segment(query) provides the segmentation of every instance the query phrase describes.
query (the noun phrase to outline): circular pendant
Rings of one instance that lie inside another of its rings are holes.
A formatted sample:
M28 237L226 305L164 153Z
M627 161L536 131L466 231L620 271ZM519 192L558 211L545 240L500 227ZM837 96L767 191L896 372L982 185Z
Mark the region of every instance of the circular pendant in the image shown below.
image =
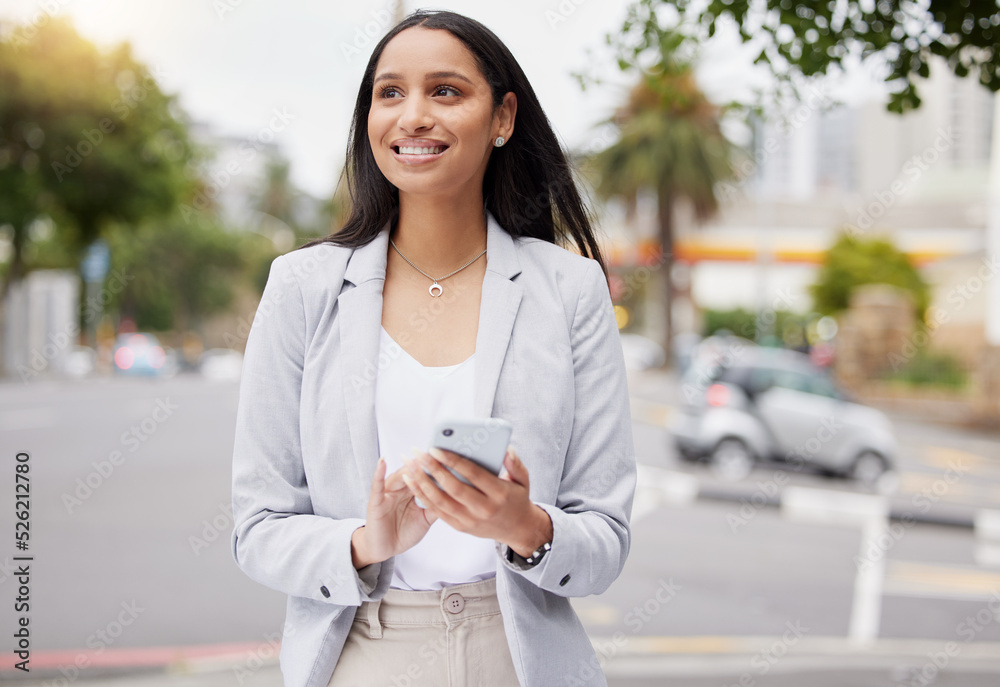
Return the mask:
M443 288L435 281L429 288L429 292L432 297L436 297L440 296L443 292Z

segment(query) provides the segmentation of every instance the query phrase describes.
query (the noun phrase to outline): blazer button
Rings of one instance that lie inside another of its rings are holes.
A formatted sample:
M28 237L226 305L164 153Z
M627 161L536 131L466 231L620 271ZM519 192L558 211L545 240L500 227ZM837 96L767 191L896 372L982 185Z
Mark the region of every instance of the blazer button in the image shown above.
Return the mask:
M330 593L326 586L321 586L320 589L321 594L325 597L328 598L330 597Z
M560 586L565 586L570 579L570 575L568 574L563 577L559 583Z

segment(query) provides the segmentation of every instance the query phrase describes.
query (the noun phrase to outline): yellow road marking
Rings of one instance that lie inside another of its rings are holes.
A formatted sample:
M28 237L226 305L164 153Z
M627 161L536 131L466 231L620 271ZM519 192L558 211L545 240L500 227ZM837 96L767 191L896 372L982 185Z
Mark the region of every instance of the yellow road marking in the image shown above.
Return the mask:
M926 493L938 498L948 497L951 501L957 496L970 496L973 490L970 485L957 481L950 482L941 475L922 473L905 472L900 475L899 482L899 491L903 493Z
M616 625L621 619L619 611L613 606L597 604L590 604L577 606L574 603L574 609L584 625Z
M945 470L951 469L964 472L970 469L982 467L988 463L984 457L974 453L950 447L932 446L923 446L924 459L923 463Z
M673 410L671 406L666 405L632 397L630 400L630 405L632 412L633 420L647 424L660 427L664 427L668 426L669 419Z
M629 642L630 648L634 651L648 653L676 653L680 654L695 653L733 653L740 644L737 638L721 636L667 637L657 636L640 636L631 638Z
M890 560L887 564L886 577L886 586L899 591L909 590L918 593L931 593L990 594L1000 591L1000 574L973 569L911 562Z

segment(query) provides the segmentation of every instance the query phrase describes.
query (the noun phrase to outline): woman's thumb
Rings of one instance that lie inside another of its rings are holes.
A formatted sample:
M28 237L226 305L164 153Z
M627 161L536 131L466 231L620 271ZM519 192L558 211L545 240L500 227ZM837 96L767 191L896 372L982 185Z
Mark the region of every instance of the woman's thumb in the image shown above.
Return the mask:
M528 474L526 468L517 456L513 449L508 448L505 458L504 465L507 470L506 479L523 485L527 483Z

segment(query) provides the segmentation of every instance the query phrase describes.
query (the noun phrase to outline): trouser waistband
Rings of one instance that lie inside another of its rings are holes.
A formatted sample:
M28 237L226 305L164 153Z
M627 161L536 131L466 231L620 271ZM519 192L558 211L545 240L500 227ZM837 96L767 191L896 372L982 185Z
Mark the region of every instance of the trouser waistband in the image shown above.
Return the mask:
M445 587L439 590L414 591L390 588L381 599L374 601L363 601L355 617L369 625L369 636L374 639L382 637L382 624L407 625L453 625L465 619L501 613L496 592L496 577L491 577L480 581Z

